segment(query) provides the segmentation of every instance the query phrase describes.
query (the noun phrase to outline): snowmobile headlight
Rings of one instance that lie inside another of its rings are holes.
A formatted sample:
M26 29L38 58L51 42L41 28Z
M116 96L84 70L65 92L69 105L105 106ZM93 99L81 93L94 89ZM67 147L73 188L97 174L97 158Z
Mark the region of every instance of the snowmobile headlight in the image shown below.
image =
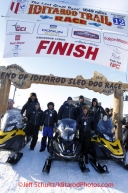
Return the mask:
M65 140L69 139L68 138L68 137L65 133L61 133L61 137Z
M7 132L12 130L14 127L15 126L11 126L9 127L8 127L5 129Z
M69 136L69 141L72 141L74 138L74 134L70 135L72 136Z

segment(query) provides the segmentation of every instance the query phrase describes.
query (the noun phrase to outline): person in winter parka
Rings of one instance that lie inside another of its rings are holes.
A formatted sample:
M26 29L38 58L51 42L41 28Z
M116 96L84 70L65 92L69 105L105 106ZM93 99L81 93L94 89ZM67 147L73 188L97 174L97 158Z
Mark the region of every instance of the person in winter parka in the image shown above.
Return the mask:
M88 161L88 150L91 138L91 131L93 127L94 129L96 125L95 124L94 118L92 114L90 114L90 111L88 106L87 105L83 106L82 111L82 112L78 117L76 121L77 123L77 128L79 131L79 139L82 144L82 150L83 154L85 157L85 162L87 165Z
M77 116L77 112L75 106L71 103L73 102L71 97L68 97L67 102L68 103L64 103L60 108L58 112L58 121L62 120L60 119L68 118L76 120Z
M44 124L43 132L43 136L41 141L41 145L40 152L44 151L46 147L46 142L48 136L48 145L49 147L49 143L53 136L53 129L55 125L56 127L57 121L57 113L54 109L54 104L53 102L49 102L47 105L48 109L44 111L43 120L43 126Z
M80 95L79 98L79 102L75 104L75 105L77 112L77 118L82 112L82 107L88 104L84 103L84 96Z
M37 101L35 104L35 108L28 113L27 116L26 116L29 121L30 125L29 129L31 130L32 138L32 140L30 146L30 150L34 150L35 147L37 142L38 137L39 127L43 125L43 112L40 108L40 105Z
M29 98L28 99L28 100L22 108L21 113L22 116L26 110L26 117L28 113L32 111L33 108L34 110L35 106L35 105L38 101L36 93L31 93Z
M25 112L25 115L28 119L29 116L28 115L33 111L31 110L35 109L35 105L38 101L36 93L31 93L29 98L28 99L28 100L22 108L21 113L22 117ZM29 118L27 123L24 131L25 131L29 139L29 136L31 136L31 125L29 120Z
M97 125L99 121L103 116L105 120L106 118L107 120L107 116L105 111L103 107L98 105L98 100L95 98L92 99L92 104L90 108L91 112L92 113L94 117L94 121L95 121Z

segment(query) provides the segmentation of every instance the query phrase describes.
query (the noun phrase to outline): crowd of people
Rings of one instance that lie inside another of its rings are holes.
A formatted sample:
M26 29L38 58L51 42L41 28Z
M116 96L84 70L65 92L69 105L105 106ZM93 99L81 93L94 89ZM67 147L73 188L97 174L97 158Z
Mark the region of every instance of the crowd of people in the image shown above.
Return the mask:
M43 128L42 131L42 135L41 146L39 151L42 152L46 149L46 142L48 138L48 145L51 139L52 139L54 130L63 118L68 118L76 120L77 126L78 131L79 129L79 140L81 141L83 154L85 155L86 163L88 162L88 149L91 138L91 131L95 131L98 123L100 119L107 120L107 118L111 118L112 116L112 109L107 108L105 109L101 106L98 105L98 100L95 98L92 99L92 103L90 107L84 102L84 98L81 94L79 97L79 102L73 105L73 101L72 97L68 97L66 101L63 103L59 109L58 114L57 112L54 108L54 103L50 101L47 105L47 109L45 111L41 110L40 104L37 97L36 93L31 93L29 98L28 99L28 100L22 108L21 111L21 115L26 117L27 121L27 125L26 126L25 131L28 136L31 135L32 139L30 145L30 150L34 150L35 147L38 139L38 134L40 126L44 127ZM8 110L13 109L13 101L9 99L8 104Z

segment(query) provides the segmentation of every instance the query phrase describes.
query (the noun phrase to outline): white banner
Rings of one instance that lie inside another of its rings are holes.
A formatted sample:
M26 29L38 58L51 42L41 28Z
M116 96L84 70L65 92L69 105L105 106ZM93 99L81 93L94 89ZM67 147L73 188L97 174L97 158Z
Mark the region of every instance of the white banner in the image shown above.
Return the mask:
M28 21L8 20L6 27L6 36L4 52L4 57L61 57L78 59L87 62L89 61L125 72L126 71L128 54L128 36L125 36L104 31L97 30L86 28L79 27L63 26L61 22L59 25L52 23L36 23Z
M12 0L9 7L8 14L7 12L7 17L19 19L42 21L44 23L51 22L58 22L58 26L62 21L63 25L72 24L76 26L80 26L86 27L111 31L114 31L122 33L128 33L128 14L106 11L108 10L102 10L94 9L90 7L80 5L76 5L62 2L55 1L37 0Z

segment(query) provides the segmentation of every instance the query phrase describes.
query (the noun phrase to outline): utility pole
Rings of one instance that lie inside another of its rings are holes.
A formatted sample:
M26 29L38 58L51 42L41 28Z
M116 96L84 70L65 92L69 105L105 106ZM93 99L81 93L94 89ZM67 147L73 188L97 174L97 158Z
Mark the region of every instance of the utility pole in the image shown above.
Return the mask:
M14 102L16 90L16 88L15 86L13 97L13 102Z

